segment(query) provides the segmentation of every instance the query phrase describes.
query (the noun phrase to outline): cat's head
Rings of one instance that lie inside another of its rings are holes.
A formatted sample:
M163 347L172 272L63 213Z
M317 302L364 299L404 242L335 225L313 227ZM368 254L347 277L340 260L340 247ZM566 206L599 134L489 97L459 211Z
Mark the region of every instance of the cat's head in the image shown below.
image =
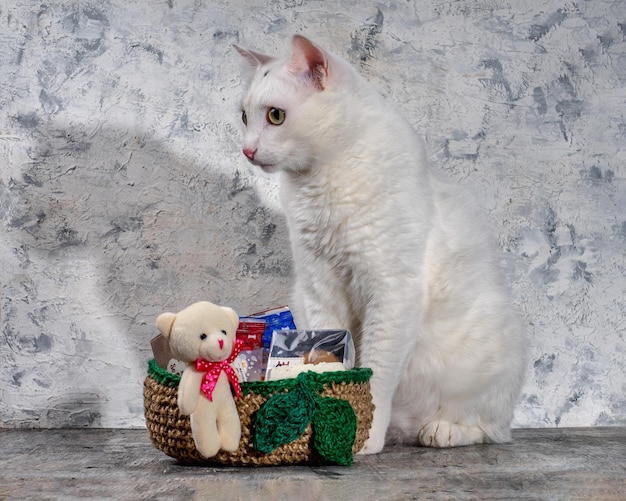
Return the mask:
M331 56L302 36L297 35L292 38L291 53L286 59L278 59L235 45L238 52L247 60L254 72L247 92L242 101L242 120L244 129L243 152L250 161L267 172L284 170L302 172L308 170L319 153L320 138L328 126L329 113L333 112L325 97L327 86L332 83L331 68Z

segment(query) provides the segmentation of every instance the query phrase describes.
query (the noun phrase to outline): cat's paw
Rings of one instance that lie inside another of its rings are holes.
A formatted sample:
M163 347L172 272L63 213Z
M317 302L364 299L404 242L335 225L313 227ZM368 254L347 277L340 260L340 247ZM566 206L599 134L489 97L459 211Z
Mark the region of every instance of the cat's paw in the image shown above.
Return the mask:
M420 431L418 435L418 440L421 445L429 447L444 448L463 446L485 442L485 435L483 431L476 427L472 427L445 421L434 421L425 425Z
M371 429L369 433L369 437L366 441L362 449L357 454L363 455L376 454L382 451L385 444L385 434L380 434L376 433L374 429Z

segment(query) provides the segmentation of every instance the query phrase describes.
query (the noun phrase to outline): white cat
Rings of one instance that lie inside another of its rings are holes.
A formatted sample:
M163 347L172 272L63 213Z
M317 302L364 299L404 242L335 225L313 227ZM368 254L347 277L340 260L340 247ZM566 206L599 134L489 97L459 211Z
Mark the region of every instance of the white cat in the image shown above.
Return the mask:
M356 339L359 365L373 369L372 396L376 407L373 422L363 453L379 453L387 440L415 441L425 446L444 447L510 440L510 424L522 382L525 363L525 336L511 303L483 217L460 189L430 170L422 144L411 126L391 104L383 99L349 64L317 47L303 36L293 36L290 56L282 60L236 46L255 71L242 102L242 118L245 126L243 151L251 162L268 172L281 172L281 198L288 222L296 271L295 293L292 305L298 328L349 328Z

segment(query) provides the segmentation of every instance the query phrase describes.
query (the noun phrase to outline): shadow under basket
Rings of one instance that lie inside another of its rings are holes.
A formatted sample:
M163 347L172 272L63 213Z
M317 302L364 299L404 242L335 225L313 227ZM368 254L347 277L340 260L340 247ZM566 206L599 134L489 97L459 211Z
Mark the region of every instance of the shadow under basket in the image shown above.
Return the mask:
M296 378L277 381L241 383L241 396L235 400L241 423L241 437L239 449L233 452L219 451L216 456L205 458L196 450L191 431L189 417L179 414L177 399L180 376L169 373L151 359L144 385L144 401L146 424L151 441L155 447L182 463L197 464L219 464L235 466L259 466L305 464L351 464L353 454L361 450L368 437L374 406L371 400L370 385L371 369L358 368L342 372L317 373L309 372L301 374Z

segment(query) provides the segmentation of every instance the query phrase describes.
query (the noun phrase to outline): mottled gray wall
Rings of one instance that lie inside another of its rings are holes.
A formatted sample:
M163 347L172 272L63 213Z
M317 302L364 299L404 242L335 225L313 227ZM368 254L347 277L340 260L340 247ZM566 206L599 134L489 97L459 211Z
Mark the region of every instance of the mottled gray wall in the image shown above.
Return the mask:
M626 424L626 370L624 336L626 328L626 151L626 3L621 0L566 1L329 1L257 0L245 2L176 0L8 2L0 3L0 281L1 285L0 418L1 426L139 426L143 424L141 388L156 314L203 298L230 305L244 313L287 302L292 270L285 224L276 195L276 180L251 168L240 153L240 60L230 46L234 41L270 52L286 50L290 34L302 33L353 62L376 87L396 103L425 136L433 163L474 191L490 213L516 299L530 330L532 346L527 383L517 413L517 426Z

